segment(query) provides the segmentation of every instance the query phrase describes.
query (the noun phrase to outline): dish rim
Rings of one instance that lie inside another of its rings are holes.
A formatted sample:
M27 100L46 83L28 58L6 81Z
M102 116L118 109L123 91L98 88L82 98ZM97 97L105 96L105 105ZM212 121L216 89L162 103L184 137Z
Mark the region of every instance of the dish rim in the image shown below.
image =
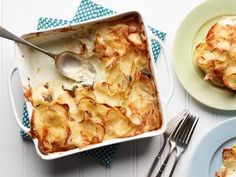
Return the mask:
M92 149L98 148L104 146L133 140L156 136L159 135L163 134L166 128L166 113L165 108L171 97L173 93L173 88L171 88L169 93L168 95L168 99L165 99L165 103L163 100L162 96L159 91L159 84L157 84L156 73L157 68L153 56L151 49L151 39L156 38L158 37L156 37L148 31L147 26L142 15L137 11L128 11L126 12L114 14L113 15L89 20L89 21L77 23L67 26L58 27L47 30L42 30L25 34L23 37L27 35L32 35L36 33L44 33L51 32L65 28L83 25L87 25L91 23L103 22L104 21L108 20L112 20L112 18L117 18L131 14L138 14L140 18L140 22L141 20L143 22L145 34L147 38L148 48L149 55L151 59L150 66L151 64L151 69L154 75L154 79L159 99L160 108L162 113L162 126L160 129L144 133L136 136L125 138L118 138L109 140L105 140L100 143L96 144L89 145L88 147L82 148L77 148L70 150L57 152L46 154L46 155L41 153L38 147L38 141L35 137L33 140L37 153L41 158L45 160L49 160L58 158L77 153ZM8 81L9 87L9 93L11 88L10 85L10 80L13 74L13 72L12 71L19 67L21 81L22 81L22 86L24 86L23 81L23 75L21 72L20 64L19 62L15 65L14 65L10 72ZM17 54L16 56L18 62L19 60L21 55L20 54L20 48L19 50L17 43L15 48ZM27 102L27 109L32 108L31 104ZM12 106L14 103L12 102L14 102L13 98L11 98ZM20 120L18 118L17 122L19 126ZM16 112L15 117L17 120L17 114ZM14 106L13 107L13 110L15 114L14 107ZM31 119L31 115L29 115L30 120ZM172 81L172 78L169 80Z

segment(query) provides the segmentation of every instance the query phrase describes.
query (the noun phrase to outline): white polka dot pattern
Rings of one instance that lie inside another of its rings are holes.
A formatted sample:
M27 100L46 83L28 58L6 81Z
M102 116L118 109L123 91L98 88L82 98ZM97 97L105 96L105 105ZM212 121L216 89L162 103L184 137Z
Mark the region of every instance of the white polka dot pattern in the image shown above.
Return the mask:
M80 5L72 21L76 23L79 22L80 22L105 16L114 14L115 12L109 9L103 7L89 0L83 0Z

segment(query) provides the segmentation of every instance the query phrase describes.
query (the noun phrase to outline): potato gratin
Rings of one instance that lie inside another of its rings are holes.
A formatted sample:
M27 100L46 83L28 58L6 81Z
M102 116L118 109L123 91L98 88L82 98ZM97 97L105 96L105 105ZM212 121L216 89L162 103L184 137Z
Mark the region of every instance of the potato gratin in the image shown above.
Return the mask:
M131 17L115 21L97 24L92 27L91 34L88 39L81 39L82 48L76 52L86 59L96 58L96 61L100 67L102 74L102 78L96 80L92 87L85 87L79 86L74 83L69 86L62 81L55 80L44 83L34 88L30 87L25 91L25 96L32 104L34 109L32 114L30 136L38 139L40 151L45 154L77 148L82 148L92 144L99 143L104 140L117 138L130 137L150 131L159 129L162 125L162 121L158 96L154 82L150 66L150 59L147 47L147 43L143 25L137 16L129 16Z
M194 60L198 67L206 74L204 79L209 80L214 84L221 87L226 87L232 90L236 90L236 16L229 16L231 17L226 17L222 20L213 25L210 30L209 30L205 40L199 44L197 46L195 50L194 56Z
M230 149L224 149L222 155L224 163L220 170L216 172L216 177L236 177L236 146L235 146Z

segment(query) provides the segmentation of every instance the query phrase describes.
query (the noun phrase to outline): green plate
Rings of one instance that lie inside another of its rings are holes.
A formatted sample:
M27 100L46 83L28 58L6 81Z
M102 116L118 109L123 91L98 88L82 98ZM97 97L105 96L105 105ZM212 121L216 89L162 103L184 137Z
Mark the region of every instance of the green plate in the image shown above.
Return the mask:
M210 107L223 110L236 110L236 92L231 90L218 87L214 85L209 81L203 80L204 75L195 65L193 61L193 53L196 45L204 39L208 31L213 24L225 16L232 15L236 15L236 0L206 0L201 4L191 11L185 18L181 24L176 34L173 50L174 58L174 67L178 78L182 85L187 91L190 95L200 102Z

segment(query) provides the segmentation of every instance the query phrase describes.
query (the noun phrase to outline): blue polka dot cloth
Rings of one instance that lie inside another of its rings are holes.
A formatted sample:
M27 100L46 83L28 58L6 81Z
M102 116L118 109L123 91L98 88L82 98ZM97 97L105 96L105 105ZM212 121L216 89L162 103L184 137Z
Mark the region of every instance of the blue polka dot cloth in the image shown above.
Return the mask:
M111 15L117 13L107 8L101 6L89 0L82 0L77 10L75 15L72 20L68 20L56 19L41 17L38 21L37 30L47 29L55 27L63 26L75 23L81 22L92 19L109 15ZM99 148L96 149L83 152L81 154L104 163L106 165L110 164L113 159L118 146L117 144L113 145L112 145ZM152 44L152 50L154 57L155 61L156 61L160 53L160 48L159 44L155 41L152 41L151 46ZM23 116L23 125L27 127L30 127L29 117L27 109L26 104L24 105ZM158 36L161 40L165 40L166 33L160 31L150 26L149 27L151 31L152 31L154 35ZM26 133L23 131L21 131L21 136L26 140L31 140L30 136Z

